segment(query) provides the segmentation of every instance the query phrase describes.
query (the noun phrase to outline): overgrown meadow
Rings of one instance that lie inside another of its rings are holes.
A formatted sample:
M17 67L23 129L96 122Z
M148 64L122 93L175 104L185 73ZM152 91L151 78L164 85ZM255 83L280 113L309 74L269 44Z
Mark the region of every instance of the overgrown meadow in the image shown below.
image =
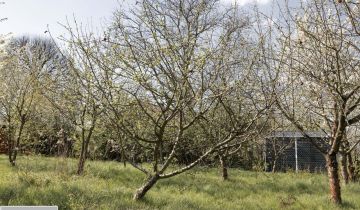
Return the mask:
M144 182L145 176L131 167L115 162L89 161L86 166L86 172L84 176L76 176L76 160L70 159L49 158L32 156L21 156L16 167L10 167L6 156L0 156L0 205L58 205L60 209L223 209L353 209L360 209L360 187L359 183L343 186L344 203L340 208L331 203L328 196L328 184L326 175L322 174L298 173L272 173L243 171L238 169L230 169L230 180L222 181L216 168L199 168L172 178L159 181L142 201L132 201L133 192Z

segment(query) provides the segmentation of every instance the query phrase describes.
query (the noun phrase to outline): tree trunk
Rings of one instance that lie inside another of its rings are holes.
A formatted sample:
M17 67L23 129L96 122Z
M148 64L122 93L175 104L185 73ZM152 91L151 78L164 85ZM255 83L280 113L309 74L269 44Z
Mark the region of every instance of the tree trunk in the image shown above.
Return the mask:
M86 154L83 154L87 152L81 152L79 160L77 173L78 175L82 175L84 171L84 167L86 158Z
M9 160L11 165L14 166L16 165L16 160L18 152L20 145L20 136L19 136L16 141L16 143L15 148L13 145L10 151L9 149ZM18 134L21 135L21 132Z
M133 198L134 200L138 200L142 199L145 195L156 183L159 179L159 175L157 174L154 175L149 177L147 182L140 188L136 191Z
M15 151L14 152L12 148L10 151L9 149L9 156L8 154L9 161L11 165L11 166L15 166L16 164L16 159L15 161L16 157L16 156L13 155ZM15 160L14 158L15 156Z
M13 143L12 145L11 148L11 150L9 150L9 160L12 166L15 166L16 164L16 160L19 148L20 148L20 142L23 130L26 122L24 114L22 117L21 115L21 121L17 137L15 141L15 148Z
M16 166L17 151L15 151L17 150L13 151L10 159L10 162L12 166Z
M344 153L341 153L341 168L342 176L344 180L344 183L347 184L348 184L349 180L349 176L347 164L347 155L344 151Z
M15 164L12 160L12 157L14 145L14 141L9 139L8 142L8 152L7 150L8 154L8 159L11 165L14 166L15 166Z
M81 152L79 160L78 169L77 173L78 175L82 175L84 171L85 162L87 158L88 149L90 141L93 131L95 127L95 120L94 120L92 125L90 129L89 128L89 132L86 137L85 139L85 130L82 131L82 143Z
M339 176L338 171L338 164L336 156L336 154L328 154L327 156L326 154L327 168L328 173L330 188L331 199L334 203L339 204L343 203L342 202L341 197L341 192Z
M355 168L351 153L349 152L347 155L348 163L347 168L349 176L349 180L352 182L355 182L356 181Z
M277 164L278 160L278 156L274 157L274 159L272 167L272 173L275 173L276 171Z
M85 139L87 140L83 140L81 151L79 159L77 174L80 175L82 175L84 171L85 162L87 158L87 152L89 143L89 139Z
M220 166L221 170L221 175L223 180L228 180L228 173L226 161L225 157L224 157L221 155L219 155Z
M77 173L78 175L82 175L84 171L85 162L87 158L88 146L90 141L90 137L85 140L84 140L82 145L81 152L78 165L78 169Z

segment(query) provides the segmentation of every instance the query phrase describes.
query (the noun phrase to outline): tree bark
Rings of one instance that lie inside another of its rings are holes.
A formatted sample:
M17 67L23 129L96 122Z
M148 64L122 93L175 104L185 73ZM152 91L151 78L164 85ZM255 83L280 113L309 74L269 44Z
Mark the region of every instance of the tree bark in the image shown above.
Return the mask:
M83 127L82 134L82 143L81 152L79 160L78 169L77 173L78 175L82 175L84 171L85 162L87 158L88 148L93 131L95 127L96 118L94 116L93 120L92 125L89 130L89 132L85 139L85 130ZM83 125L84 127L84 124Z
M228 180L228 174L227 165L225 157L224 157L221 155L219 155L220 166L221 170L221 174L222 178L224 181L227 180Z
M89 142L85 141L87 142L83 142L83 146L82 147L80 156L79 160L77 173L78 175L82 175L84 171L85 162L87 158L87 154L88 146Z
M11 137L8 137L8 159L11 165L14 166L15 166L15 164L12 159L12 157L14 146L14 142L12 138L12 136L8 135Z
M16 161L14 159L14 154L13 156L14 152L15 151L11 150L10 149L9 154L8 158L9 156L9 161L11 165L11 166L15 166L16 165Z
M26 119L25 121L25 116L22 116L21 119L20 127L18 133L17 137L15 141L15 148L13 143L10 150L9 148L9 160L11 165L14 166L16 165L16 160L19 148L20 148L20 144L21 136L25 125Z
M133 198L134 200L138 200L142 199L145 195L156 183L159 179L159 175L157 174L154 175L149 177L146 183L140 188L136 191Z
M79 159L77 174L80 175L82 175L84 171L85 162L87 158L88 145L89 145L91 133L89 133L88 137L85 139L83 139L82 144L81 151ZM91 131L92 133L92 130Z
M344 153L341 153L341 168L342 176L344 180L344 183L347 184L348 184L349 180L349 176L347 162L347 155L344 151Z
M87 155L82 153L84 152L82 152L79 159L77 174L80 175L82 175L84 171L84 167L86 158L85 156Z
M351 153L349 152L347 155L348 165L347 163L347 168L349 176L349 180L352 182L356 182L356 179L355 168Z
M280 155L276 155L274 158L272 168L272 173L275 173L276 171L277 164L279 156Z
M342 204L341 195L340 181L338 171L338 164L336 156L336 154L328 154L327 156L326 154L327 168L328 173L330 188L331 199L334 203L338 204Z

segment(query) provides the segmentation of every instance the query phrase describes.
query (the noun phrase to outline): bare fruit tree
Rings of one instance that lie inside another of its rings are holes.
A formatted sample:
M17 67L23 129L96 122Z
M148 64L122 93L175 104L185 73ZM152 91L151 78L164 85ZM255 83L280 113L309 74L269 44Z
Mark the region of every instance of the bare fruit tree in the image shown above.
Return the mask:
M360 91L359 74L359 59L360 52L358 46L359 38L344 5L334 1L311 1L299 5L297 8L292 9L288 6L282 9L284 18L279 21L272 20L271 23L274 30L272 42L274 47L263 57L272 57L267 64L274 79L273 87L277 97L276 103L283 116L307 137L326 157L331 197L332 202L339 204L342 202L341 195L337 156L342 145L346 140L345 135L348 128L358 123L360 119L359 114ZM327 133L327 145L314 141L306 135L305 130L315 128Z
M94 64L87 57L86 51L88 50L86 47L92 48L92 43L87 43L85 47L77 38L69 26L63 25L70 32L70 39L63 39L64 43L69 44L64 48L56 47L61 53L65 60L65 68L63 72L58 72L57 76L52 78L51 82L44 89L43 94L52 105L60 114L63 119L74 127L76 131L75 140L78 140L80 144L79 159L77 170L77 175L83 175L85 168L85 163L89 155L89 146L90 144L99 119L102 113L101 98L98 90L95 86L95 79L92 73L94 70Z
M250 82L252 67L251 59L256 57L250 53L247 58L250 62L245 62L238 52L244 52L244 36L250 19L236 8L223 8L218 1L177 0L159 1L142 0L129 11L116 11L113 23L103 39L89 39L76 33L71 33L73 37L77 37L72 44L82 50L88 60L97 65L92 74L96 79L94 84L102 93L103 103L120 135L125 136L126 143L153 157L145 163L136 160L134 150L125 151L126 160L147 175L147 180L134 194L134 200L140 199L160 180L175 176L191 169L211 154L219 151L231 145L238 146L237 141L246 137L266 108L265 103L258 103L261 97L251 88ZM217 127L212 118L212 113L216 115L223 113L225 120L232 123L222 130L222 134L214 138L204 135L195 135L189 130L204 129L209 131ZM190 164L177 166L173 164L175 158L181 145L187 145L190 150L197 145L201 152ZM98 42L90 47L89 42ZM231 105L231 100L237 101ZM253 81L254 84L260 81Z
M15 165L18 152L19 152L24 129L27 123L36 112L36 107L41 101L41 96L40 92L41 86L46 80L47 75L51 73L57 65L58 53L57 49L52 41L47 39L25 37L13 38L5 46L5 53L1 70L0 75L2 83L0 104L1 108L1 114L6 124L9 144L8 152L10 164Z

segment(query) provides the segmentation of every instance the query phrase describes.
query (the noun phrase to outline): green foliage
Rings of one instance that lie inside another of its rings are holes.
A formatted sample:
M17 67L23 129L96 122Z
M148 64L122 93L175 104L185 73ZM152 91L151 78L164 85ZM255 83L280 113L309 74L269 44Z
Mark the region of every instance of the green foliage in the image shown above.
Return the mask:
M145 177L130 166L126 167L116 162L89 161L87 165L87 171L84 176L76 176L72 168L76 169L76 160L68 159L33 157L19 157L18 167L10 167L5 156L0 156L0 205L57 205L62 209L360 209L360 184L351 184L343 187L344 205L340 207L331 204L328 196L326 176L321 174L297 173L278 173L274 174L259 172L252 172L230 169L230 180L224 182L219 178L217 170L212 168L198 168L190 172L169 179L161 180L147 195L144 200L137 202L132 200L132 194L143 182Z

